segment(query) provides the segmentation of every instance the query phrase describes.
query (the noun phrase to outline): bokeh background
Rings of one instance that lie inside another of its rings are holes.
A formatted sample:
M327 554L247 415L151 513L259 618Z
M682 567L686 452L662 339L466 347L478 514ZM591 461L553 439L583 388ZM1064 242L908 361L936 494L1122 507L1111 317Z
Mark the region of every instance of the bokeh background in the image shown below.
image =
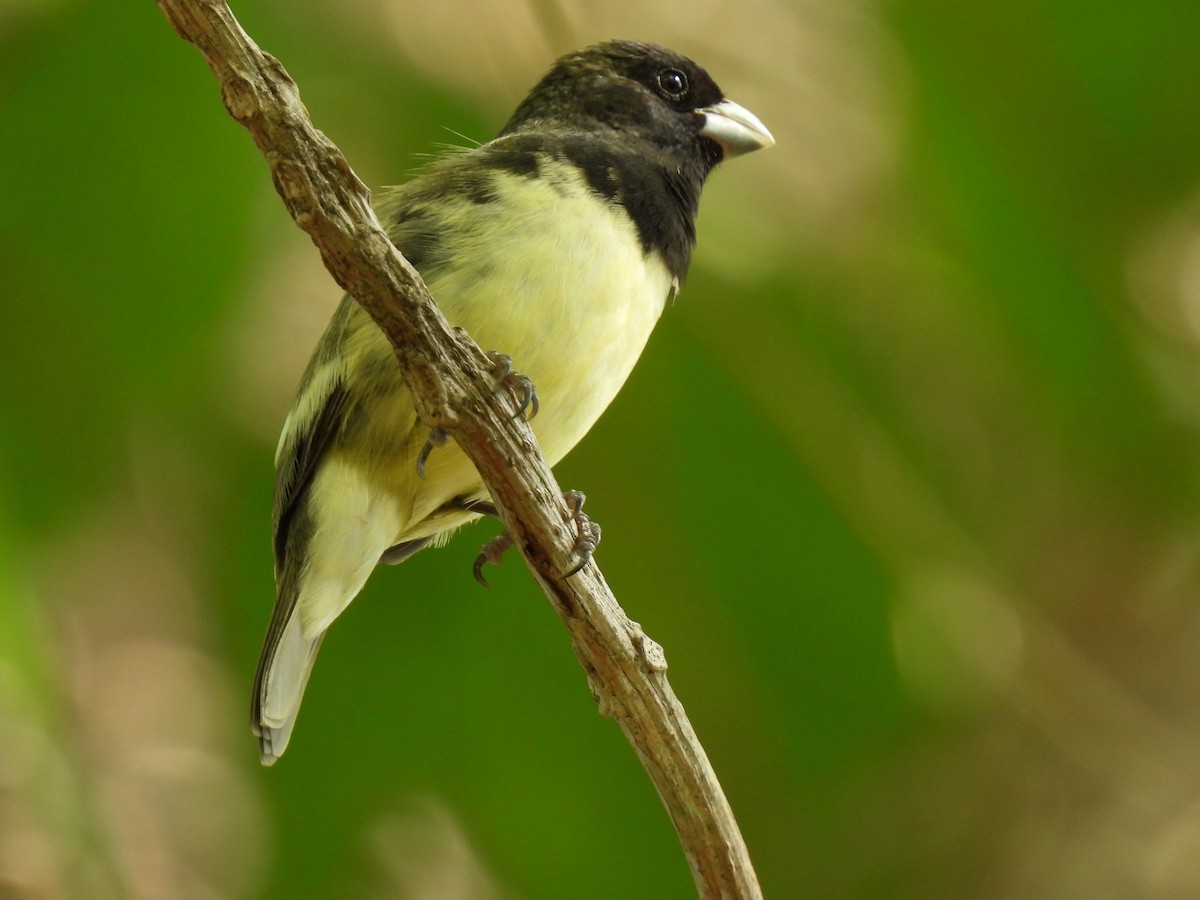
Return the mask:
M234 6L248 31L291 70L313 115L370 185L401 181L438 147L488 139L556 54L614 35L653 39L691 54L774 131L779 146L722 167L706 191L692 276L617 403L557 474L584 491L606 537L597 557L624 606L667 650L672 681L713 758L771 898L1191 898L1200 892L1200 12L1190 2L761 0L678 3L564 0L243 0ZM561 626L515 557L478 589L469 563L496 527L485 523L373 580L326 641L289 754L273 770L260 769L246 722L250 679L273 597L268 529L274 443L302 366L339 295L307 241L288 221L248 136L225 115L209 70L149 1L0 0L0 895L27 898L688 898L694 889L665 812L617 727L597 714Z

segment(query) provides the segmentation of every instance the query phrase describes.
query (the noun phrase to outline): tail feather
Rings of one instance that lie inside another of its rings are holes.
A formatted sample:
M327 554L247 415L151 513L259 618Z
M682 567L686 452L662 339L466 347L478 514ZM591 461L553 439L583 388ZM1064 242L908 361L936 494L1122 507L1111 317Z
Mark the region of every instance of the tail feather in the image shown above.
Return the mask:
M322 632L311 638L304 638L298 609L294 609L274 643L268 640L259 662L253 694L252 729L259 738L261 762L269 767L281 756L288 745L309 677L324 636Z
M360 468L344 460L325 458L285 518L277 515L276 555L277 596L255 678L251 718L252 729L259 738L262 763L272 765L288 745L309 676L326 630L360 591L387 548L398 545L391 557L398 561L416 552L429 541L424 538L396 541L405 526L396 499L369 479Z

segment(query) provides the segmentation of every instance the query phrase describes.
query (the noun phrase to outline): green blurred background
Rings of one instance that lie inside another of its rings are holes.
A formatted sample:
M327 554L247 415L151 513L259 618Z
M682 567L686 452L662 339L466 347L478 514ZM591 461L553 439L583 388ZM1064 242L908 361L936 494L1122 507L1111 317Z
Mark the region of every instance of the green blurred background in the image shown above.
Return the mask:
M314 117L372 186L403 180L436 146L488 139L555 55L608 36L652 38L692 55L774 131L779 146L722 168L707 188L692 278L613 409L557 472L563 485L583 489L606 537L597 559L626 609L666 648L673 678L736 811L769 898L1183 898L1200 896L1200 153L1200 10L1192 3L1059 0L586 4L583 0L245 0L234 7L248 31L291 70ZM515 558L476 587L469 563L496 526L485 523L373 580L326 641L290 751L274 770L261 770L246 722L250 679L273 597L268 529L274 443L297 378L339 294L283 211L252 141L224 114L211 73L150 2L0 0L0 895L22 897L688 898L692 882L665 812L617 727L598 716L561 625Z

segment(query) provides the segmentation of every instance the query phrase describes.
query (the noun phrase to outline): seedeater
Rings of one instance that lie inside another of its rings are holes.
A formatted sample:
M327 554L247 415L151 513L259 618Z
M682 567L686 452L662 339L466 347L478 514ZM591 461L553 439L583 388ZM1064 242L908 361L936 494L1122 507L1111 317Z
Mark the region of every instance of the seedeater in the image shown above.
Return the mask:
M494 141L436 162L412 181L384 192L375 206L394 244L418 270L450 323L464 327L482 348L502 351L535 386L540 410L531 425L549 465L555 464L583 437L627 380L665 306L676 296L688 269L702 184L719 161L774 144L772 136L752 113L725 97L706 71L689 59L654 44L614 40L562 57L525 98ZM275 457L276 485L273 511L276 600L255 677L251 717L264 765L272 765L288 745L307 680L325 634L380 562L399 563L425 546L443 543L455 529L477 517L488 496L473 465L451 441L428 454L418 474L418 460L427 438L388 341L353 299L345 296L313 354L282 432Z

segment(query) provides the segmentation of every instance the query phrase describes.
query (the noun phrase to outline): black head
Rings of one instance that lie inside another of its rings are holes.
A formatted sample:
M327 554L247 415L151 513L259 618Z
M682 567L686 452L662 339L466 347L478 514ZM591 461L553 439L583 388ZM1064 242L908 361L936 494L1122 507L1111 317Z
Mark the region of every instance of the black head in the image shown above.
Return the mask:
M548 156L575 164L595 194L623 208L637 229L644 249L658 252L680 282L685 277L695 236L695 221L702 184L715 165L723 159L774 144L772 136L752 113L726 98L705 70L680 54L652 44L614 40L562 57L521 103L496 140L487 146L494 164L533 177Z
M726 157L753 147L732 148L706 125L716 107L742 109L726 101L720 89L705 70L687 57L653 44L631 41L610 41L561 57L519 106L500 134L527 131L611 132L630 140L640 140L672 156L700 157L707 169ZM750 128L757 124L757 146L765 146L773 140L752 115Z

